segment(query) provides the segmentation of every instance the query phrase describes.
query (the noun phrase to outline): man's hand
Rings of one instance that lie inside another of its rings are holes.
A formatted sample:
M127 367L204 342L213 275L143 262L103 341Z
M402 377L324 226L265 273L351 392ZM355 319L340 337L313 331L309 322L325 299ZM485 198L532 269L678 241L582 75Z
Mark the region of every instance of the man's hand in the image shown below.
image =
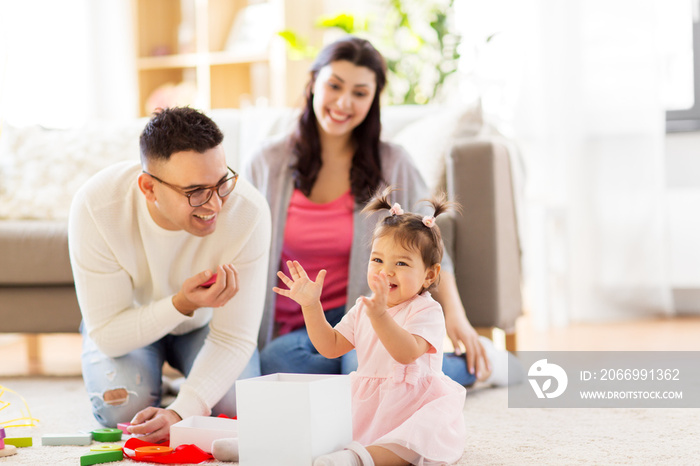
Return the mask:
M318 274L315 281L311 280L301 265L296 261L287 261L290 277L278 270L277 275L289 289L285 290L277 287L273 287L273 291L279 295L288 297L296 302L303 307L312 305L319 302L326 273L326 270L321 270Z
M178 311L185 315L191 315L195 310L205 307L217 308L226 304L239 291L239 283L238 272L232 264L225 264L217 267L217 277L215 282L210 286L203 286L212 275L211 271L204 271L186 280L178 293L174 295L172 300L173 304Z
M170 427L183 419L174 411L167 409L152 407L148 407L136 414L130 423L131 425L126 429L130 434L139 435L139 438L147 442L158 443L169 440Z

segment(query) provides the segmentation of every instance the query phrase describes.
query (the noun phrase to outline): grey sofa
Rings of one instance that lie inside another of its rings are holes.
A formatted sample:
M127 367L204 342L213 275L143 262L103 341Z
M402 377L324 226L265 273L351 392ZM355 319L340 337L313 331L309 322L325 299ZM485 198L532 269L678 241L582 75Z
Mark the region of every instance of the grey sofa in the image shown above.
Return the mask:
M443 227L446 245L455 260L455 273L459 291L469 319L474 326L485 329L500 328L506 332L508 349L515 349L515 321L521 313L520 274L520 257L511 169L511 153L502 140L474 132L464 137L453 137L453 132L437 136L428 126L421 135L421 119L439 124L445 114L411 110L415 115L407 117L400 108L384 114L386 139L406 143L410 153L414 145L401 140L401 130L410 137L437 138L443 141L444 157L439 163L445 167L445 180L449 197L462 203L463 213ZM68 253L66 219L0 219L0 255L2 262L0 269L0 333L70 333L79 331L81 317L75 294ZM251 118L237 110L211 112L225 134L225 149L232 167L242 167L241 155L249 152L259 139L286 128L293 119L287 111L276 112L273 117L264 112ZM125 157L136 159L138 154L128 153Z
M76 297L68 254L67 235L67 225L65 221L14 220L12 221L0 221L0 255L3 265L0 269L0 307L2 314L0 329L3 333L70 333L78 331L81 318Z

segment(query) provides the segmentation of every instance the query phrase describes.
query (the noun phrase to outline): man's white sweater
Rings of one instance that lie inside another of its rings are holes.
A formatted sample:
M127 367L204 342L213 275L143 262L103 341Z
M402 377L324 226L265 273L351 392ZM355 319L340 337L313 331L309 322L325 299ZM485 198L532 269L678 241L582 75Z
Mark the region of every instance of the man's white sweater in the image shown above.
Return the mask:
M141 168L139 163L123 162L104 169L93 177L79 190L72 203L69 222L69 247L77 294L86 330L101 351L111 357L118 357L150 344L169 334L184 334L209 324L210 332L176 400L168 407L184 418L194 415L209 415L212 408L233 384L246 365L256 345L264 303L270 240L270 212L265 198L241 177L219 213L215 232L204 237L197 237L185 231L169 231L157 226L148 212L146 200L137 183ZM239 292L222 308L200 308L189 317L180 313L172 304L172 298L186 279L205 270L215 271L217 266L232 262L239 274Z

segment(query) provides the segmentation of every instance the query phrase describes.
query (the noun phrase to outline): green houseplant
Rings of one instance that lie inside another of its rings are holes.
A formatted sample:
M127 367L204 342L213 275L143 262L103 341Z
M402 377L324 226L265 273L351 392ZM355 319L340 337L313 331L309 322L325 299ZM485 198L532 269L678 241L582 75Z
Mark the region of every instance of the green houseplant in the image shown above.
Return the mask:
M374 17L359 18L350 13L341 13L334 16L318 18L315 26L322 29L337 29L370 40L385 57L388 69L387 95L389 104L425 104L437 99L448 77L456 71L460 55L459 48L461 38L452 25L454 0L384 0L380 5L379 13ZM286 40L291 58L314 57L319 49L309 44L307 40L289 29L278 34Z

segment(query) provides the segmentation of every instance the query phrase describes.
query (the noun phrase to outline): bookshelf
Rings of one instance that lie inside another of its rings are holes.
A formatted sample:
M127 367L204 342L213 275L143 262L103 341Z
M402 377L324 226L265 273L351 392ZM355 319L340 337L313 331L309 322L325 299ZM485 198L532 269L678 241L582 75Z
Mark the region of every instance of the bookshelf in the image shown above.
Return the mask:
M179 104L188 104L204 110L216 108L238 108L250 105L294 106L299 104L308 75L309 60L293 61L288 58L285 43L276 33L284 29L292 29L311 38L313 43L321 44L322 32L314 28L314 20L321 15L323 6L322 0L270 0L264 1L242 0L132 0L135 38L139 115L147 116L155 104L179 99Z

